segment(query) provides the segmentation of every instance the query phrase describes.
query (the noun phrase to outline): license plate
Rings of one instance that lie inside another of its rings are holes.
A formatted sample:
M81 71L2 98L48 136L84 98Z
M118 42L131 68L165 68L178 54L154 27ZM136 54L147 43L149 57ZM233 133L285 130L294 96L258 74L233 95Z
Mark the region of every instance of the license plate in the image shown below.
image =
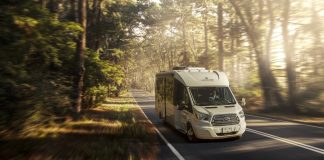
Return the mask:
M233 132L233 128L231 127L225 127L223 128L222 129L222 133L229 133Z

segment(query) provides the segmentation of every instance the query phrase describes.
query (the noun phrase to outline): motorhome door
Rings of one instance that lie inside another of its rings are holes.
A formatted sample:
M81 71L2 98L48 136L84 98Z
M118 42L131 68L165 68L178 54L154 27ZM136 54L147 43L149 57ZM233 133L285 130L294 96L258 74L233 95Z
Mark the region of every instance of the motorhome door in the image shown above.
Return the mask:
M191 113L192 107L192 106L190 102L189 96L185 86L178 81L177 80L175 84L176 92L175 90L176 98L176 106L177 106L175 122L176 126L176 128L185 132L187 129L187 125L188 119Z
M156 99L159 112L159 115L161 119L165 119L166 117L166 102L165 85L165 78L163 77L159 77L158 79L157 77L157 82L156 84L157 86Z

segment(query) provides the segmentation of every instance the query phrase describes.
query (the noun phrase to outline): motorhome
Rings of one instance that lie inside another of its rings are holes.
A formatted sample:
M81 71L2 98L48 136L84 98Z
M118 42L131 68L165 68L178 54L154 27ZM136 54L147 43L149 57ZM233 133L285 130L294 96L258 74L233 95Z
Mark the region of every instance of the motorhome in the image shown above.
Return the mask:
M239 138L243 135L246 129L246 125L244 113L241 106L236 99L229 86L229 81L224 72L214 71L199 67L175 67L172 71L156 73L155 92L155 110L161 119L183 133L187 135L189 141L194 141L198 139L214 139Z

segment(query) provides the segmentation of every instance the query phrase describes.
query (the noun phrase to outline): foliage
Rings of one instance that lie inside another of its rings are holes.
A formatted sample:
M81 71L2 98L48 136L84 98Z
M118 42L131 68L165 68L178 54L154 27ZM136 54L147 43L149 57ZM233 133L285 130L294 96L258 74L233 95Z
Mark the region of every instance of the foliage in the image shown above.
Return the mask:
M76 21L77 1L32 1L28 0L18 1L7 1L0 2L0 62L1 66L0 73L0 130L19 131L29 126L52 123L69 115L71 106L72 84L76 63L75 55L78 36L82 29ZM150 8L154 6L147 0L136 1L128 0L121 1L115 0L89 0L88 7L87 40L88 48L85 55L85 75L83 91L83 109L93 107L103 102L109 96L118 96L127 87L125 83L125 73L130 52L130 45L137 36L136 29L154 23L154 15Z
M124 73L122 68L120 65L111 63L108 61L100 59L99 52L89 52L85 64L87 67L85 77L85 95L88 97L93 97L93 96L97 97L96 100L98 102L102 101L108 96L114 95L114 96L118 95L121 90L117 87L121 87L124 80ZM90 105L94 105L92 104L87 104Z
M81 29L78 25L72 22L60 22L54 15L43 9L31 6L32 2L24 1L12 4L0 6L1 24L0 34L2 35L0 39L0 62L1 66L0 75L0 98L1 108L0 112L6 117L3 124L12 127L18 130L31 123L35 124L40 122L47 123L51 116L61 116L66 113L69 105L70 79L69 73L72 69L71 61L73 61L73 56L75 45L74 40Z

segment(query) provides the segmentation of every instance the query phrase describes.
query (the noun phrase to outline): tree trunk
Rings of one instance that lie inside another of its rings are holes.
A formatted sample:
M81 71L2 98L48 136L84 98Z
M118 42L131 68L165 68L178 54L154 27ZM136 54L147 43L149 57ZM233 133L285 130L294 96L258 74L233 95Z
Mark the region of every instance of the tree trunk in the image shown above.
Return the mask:
M217 10L218 20L218 37L217 35L218 43L218 69L221 71L225 70L224 69L224 55L223 38L224 40L223 35L223 9L222 2L220 2L219 1Z
M47 0L40 0L40 4L41 8L45 9L47 4Z
M204 53L207 59L208 53L208 49L209 51L208 44L208 9L206 0L204 0L205 13L204 14L204 30L205 46L205 51Z
M90 48L95 51L99 49L100 45L100 38L101 32L100 28L101 12L101 4L102 0L93 0L92 6L92 10L91 11L88 5L88 23L87 42L87 47Z
M78 12L79 22L81 26L83 29L82 33L79 34L79 38L77 42L76 54L75 59L76 57L76 70L74 78L73 93L73 110L76 116L78 116L81 111L82 105L82 100L83 82L85 69L84 64L84 54L86 46L86 3L87 0L79 0L78 7Z
M285 0L284 3L284 8L282 16L283 17L282 26L282 32L283 38L284 50L286 57L285 59L286 65L287 82L288 86L288 106L290 110L294 112L297 111L295 93L296 95L296 80L295 65L293 61L293 55L291 52L290 47L290 39L288 33L288 26L290 7L290 0Z
M70 10L67 18L68 20L78 22L76 14L76 1L75 0L71 0L69 1L70 9L69 7Z
M263 85L264 89L264 94L267 100L264 110L270 110L270 107L274 105L273 102L273 96L276 96L276 92L273 93L273 90L275 90L278 88L277 85L276 80L271 70L270 64L270 60L268 56L268 54L267 47L271 47L266 45L266 50L264 54L262 45L259 44L258 47L260 53L257 56L259 62L258 65L262 65L260 74L263 76L264 81ZM261 37L265 36L263 34L264 31L261 29L263 24L264 8L264 4L263 0L259 0L257 1L258 5L258 16L257 25L255 33L257 34L257 41L259 42L263 41L261 39ZM272 78L267 76L272 75L273 79L275 81L271 81ZM269 41L266 42L271 42L271 36Z
M97 0L96 9L97 7L96 23L96 31L94 43L95 43L94 45L94 49L97 50L100 48L100 43L101 27L101 6L102 0L99 0L99 3L98 0Z
M183 43L183 52L181 53L183 57L182 64L182 65L187 66L189 65L190 57L189 59L188 48L187 41L186 26L186 18L187 17L183 16L182 29L183 35L182 33Z
M273 13L272 2L269 0L267 0L266 3L268 12L269 20L269 28L268 33L266 37L265 50L265 54L263 55L264 59L264 63L265 67L271 69L271 45L273 32L274 26L274 17ZM273 99L270 92L269 94L270 90L264 92L267 92L265 93L264 94L268 96L268 101L266 106L265 104L265 110L269 110L271 105L272 107L273 105ZM276 95L279 96L280 98L280 95Z
M322 68L321 64L323 64L324 53L322 49L321 48L321 38L322 26L320 16L318 15L318 11L316 11L316 6L315 1L312 1L312 8L311 6L312 14L311 23L313 27L312 30L312 34L314 38L313 44L314 52L313 50L314 64L316 65L313 65L313 74L318 76L320 72L320 68Z
M58 11L58 7L59 3L55 0L49 0L49 2L47 4L48 10L52 13L57 13Z
M271 46L272 38L274 27L274 19L272 3L270 0L266 0L269 19L269 28L267 37L266 42L266 44L265 49L266 47L266 52L265 56L267 61L269 62L269 66L271 67L271 62L270 64L271 56Z

